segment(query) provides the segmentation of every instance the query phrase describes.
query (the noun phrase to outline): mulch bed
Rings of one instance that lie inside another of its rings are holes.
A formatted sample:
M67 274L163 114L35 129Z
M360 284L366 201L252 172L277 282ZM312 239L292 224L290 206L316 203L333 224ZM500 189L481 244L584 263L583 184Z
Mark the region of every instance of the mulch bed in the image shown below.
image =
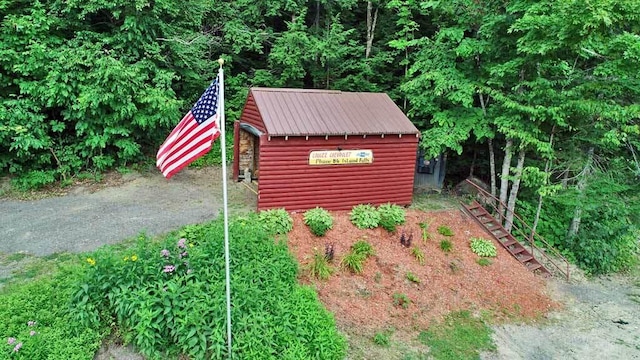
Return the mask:
M473 220L460 210L425 212L407 209L406 223L398 228L396 233L392 234L381 228L360 230L350 223L348 211L332 212L335 226L323 237L314 236L304 224L302 213L293 213L294 227L288 237L288 244L292 253L302 265L301 283L314 285L318 290L320 299L334 315L340 327L356 327L364 331L393 327L397 329L424 329L433 321L439 321L448 313L460 310L470 310L475 313L484 310L490 311L494 318L512 318L527 319L536 318L559 306L546 293L545 279L529 271L494 240L499 253L490 266L480 266L477 262L478 256L472 252L469 246L469 239L473 237L493 238ZM310 277L304 267L310 261L315 250L323 252L327 243L334 244L335 256L333 263L337 270L327 281L321 281ZM367 240L374 248L377 254L367 260L362 274L352 274L349 270L339 267L341 258L350 250L351 245L359 240ZM418 246L425 254L425 264L421 265L411 253L411 249L400 245L400 237L403 230L407 236L413 234L412 246ZM411 301L407 308L394 304L394 294L405 294ZM430 240L422 242L420 222L429 222ZM446 238L453 242L452 252L446 253L440 249L440 241ZM442 224L453 230L454 236L448 237L438 234L437 229ZM421 279L419 284L409 281L406 276L409 271Z

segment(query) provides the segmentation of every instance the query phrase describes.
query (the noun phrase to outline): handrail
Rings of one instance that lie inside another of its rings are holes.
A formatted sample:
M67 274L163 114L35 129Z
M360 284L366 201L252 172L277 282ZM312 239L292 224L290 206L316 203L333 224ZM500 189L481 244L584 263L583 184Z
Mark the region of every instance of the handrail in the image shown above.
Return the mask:
M515 219L517 219L521 225L529 231L529 236L526 235L520 228L516 226L515 221L511 221L512 228L518 231L529 243L531 247L531 254L535 259L535 254L534 249L538 250L538 253L542 254L556 269L565 275L568 282L570 278L569 261L562 256L559 251L550 245L541 235L536 232L514 211L509 210L506 204L505 204L493 195L468 179L466 179L466 182L473 186L484 196L492 200L491 202L487 202L499 216L499 220L502 225L504 216L495 204L497 203L508 212L512 213ZM546 254L544 250L540 249L535 245L535 241L539 241L545 245L547 250L549 250L559 259L566 264L566 272L552 259Z

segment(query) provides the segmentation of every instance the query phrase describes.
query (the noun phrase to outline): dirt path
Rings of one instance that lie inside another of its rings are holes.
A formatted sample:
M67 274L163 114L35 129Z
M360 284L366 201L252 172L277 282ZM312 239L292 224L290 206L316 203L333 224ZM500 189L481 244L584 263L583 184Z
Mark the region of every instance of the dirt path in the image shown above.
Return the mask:
M519 325L505 325L494 327L494 340L498 349L497 353L485 354L481 357L486 360L504 359L509 360L525 359L529 360L564 359L570 360L595 359L618 359L623 360L640 359L640 278L636 277L608 276L590 280L582 278L575 279L568 283L562 280L551 280L548 285L554 298L566 305L563 310L549 314L548 320L541 324Z

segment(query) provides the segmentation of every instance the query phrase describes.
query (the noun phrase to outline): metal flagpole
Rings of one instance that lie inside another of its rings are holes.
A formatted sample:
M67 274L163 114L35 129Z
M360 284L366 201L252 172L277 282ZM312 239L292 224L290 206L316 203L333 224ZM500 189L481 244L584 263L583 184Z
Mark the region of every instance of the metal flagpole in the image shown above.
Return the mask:
M230 271L229 248L228 219L227 192L226 152L225 131L224 102L224 78L223 67L224 61L221 57L218 61L220 66L219 71L219 120L221 135L221 146L223 189L224 237L225 266L226 284L227 330L228 354L228 358L232 359L232 343L231 320Z

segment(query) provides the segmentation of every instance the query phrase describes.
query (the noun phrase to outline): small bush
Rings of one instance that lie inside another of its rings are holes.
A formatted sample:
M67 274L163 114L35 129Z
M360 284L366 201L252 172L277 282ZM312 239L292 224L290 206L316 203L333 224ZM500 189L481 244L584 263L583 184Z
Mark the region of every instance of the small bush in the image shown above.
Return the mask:
M491 260L487 258L479 258L475 261L481 266L488 266L492 264Z
M378 211L374 206L367 204L361 204L353 207L350 215L350 219L353 224L360 229L375 228L379 225L380 215Z
M393 334L393 329L386 329L386 330L378 332L376 332L373 338L373 342L377 345L383 347L389 347L391 335Z
M416 259L421 264L419 265L424 265L425 261L425 255L424 253L419 247L415 246L411 249L411 253Z
M342 258L341 262L341 266L345 267L354 273L358 274L362 273L364 267L364 263L367 257L365 255L357 253L352 251L347 254Z
M310 229L313 234L317 236L324 236L327 231L332 228L333 222L333 218L327 210L317 207L309 210L304 213L304 222Z
M440 249L446 253L451 252L453 247L453 245L451 241L446 239L442 239L440 243Z
M442 225L440 226L439 226L437 230L439 234L444 235L442 236L447 236L449 237L454 235L452 231L448 226Z
M411 272L407 272L406 275L407 280L408 280L414 283L419 284L420 284L421 281L420 280L416 275Z
M397 225L405 224L405 210L401 207L395 204L387 203L388 204L383 204L378 207L378 211L380 215L380 226L386 230L390 232L395 232Z
M471 238L470 245L472 251L479 256L484 257L497 257L497 250L494 244L489 240L481 238Z
M281 208L282 209L272 209L260 212L259 217L259 221L267 232L271 234L285 234L291 231L293 227L293 220L287 211Z
M396 293L393 294L393 302L395 306L399 306L403 308L403 309L407 309L411 301L406 294L396 292Z
M312 261L306 266L311 277L314 277L321 280L325 280L330 277L334 270L329 264L329 260L325 254L321 254L317 249L314 253Z
M375 256L375 251L372 246L372 245L367 242L363 240L360 240L353 244L351 248L354 253L362 254L366 257L373 256Z

